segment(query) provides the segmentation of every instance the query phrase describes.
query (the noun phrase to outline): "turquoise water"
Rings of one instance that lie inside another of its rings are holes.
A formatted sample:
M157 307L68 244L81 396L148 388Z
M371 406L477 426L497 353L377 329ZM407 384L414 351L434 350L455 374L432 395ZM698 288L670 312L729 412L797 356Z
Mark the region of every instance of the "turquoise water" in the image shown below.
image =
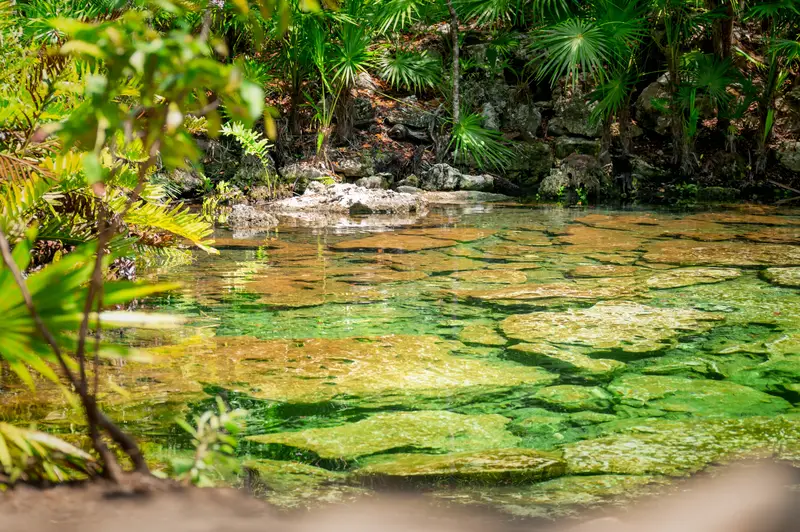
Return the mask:
M148 305L186 317L181 329L135 337L150 360L108 370L114 386L105 399L106 407L144 441L155 467L168 457L189 453L187 439L174 428L173 417L211 408L215 394L249 411L241 455L246 483L257 494L285 508L308 508L401 486L447 504L486 504L514 516L554 516L666 489L677 479L737 457L768 454L791 460L800 458L800 291L800 216L748 206L714 213L667 213L473 206L434 210L428 216L395 224L354 219L352 227L291 228L239 238L219 232L219 255L196 254L195 262L158 275L159 279L183 281L183 288ZM44 397L37 401L5 398L6 413L18 419L36 419L63 431L75 415Z

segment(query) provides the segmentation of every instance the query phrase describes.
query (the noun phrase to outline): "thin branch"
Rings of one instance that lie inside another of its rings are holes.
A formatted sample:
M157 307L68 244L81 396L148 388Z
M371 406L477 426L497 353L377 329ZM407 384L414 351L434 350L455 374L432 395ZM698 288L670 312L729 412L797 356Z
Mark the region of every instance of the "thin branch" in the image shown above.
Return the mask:
M9 269L23 297L24 302L33 319L39 333L53 350L61 368L69 382L78 392L81 399L92 431L92 420L95 416L92 411L97 412L96 403L88 400L88 396L81 393L81 387L74 374L69 367L57 341L45 324L35 307L32 296L25 282L24 277L14 261L9 242L5 234L0 229L0 253L5 264ZM103 464L106 475L115 480L119 479L119 469L113 456L97 433L92 433L93 445Z

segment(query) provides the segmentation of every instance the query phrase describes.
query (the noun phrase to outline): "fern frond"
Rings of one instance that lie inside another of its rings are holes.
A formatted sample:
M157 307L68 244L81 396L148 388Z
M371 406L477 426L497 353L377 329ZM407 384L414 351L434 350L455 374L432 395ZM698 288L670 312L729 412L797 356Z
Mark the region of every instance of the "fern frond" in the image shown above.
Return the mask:
M195 245L204 250L211 253L216 253L215 249L211 247L213 240L208 239L212 232L212 228L203 218L200 214L192 213L189 208L179 204L172 208L168 206L139 201L130 209L124 217L124 223L145 229L157 229L178 236L190 241Z
M34 161L13 156L6 153L0 153L0 181L22 181L29 178L34 174L38 174L47 177L53 177L53 174L46 168L41 166Z
M10 181L0 184L0 229L13 238L19 238L24 232L35 210L40 207L53 188L54 182L41 177L37 174L32 174L30 178L21 180Z

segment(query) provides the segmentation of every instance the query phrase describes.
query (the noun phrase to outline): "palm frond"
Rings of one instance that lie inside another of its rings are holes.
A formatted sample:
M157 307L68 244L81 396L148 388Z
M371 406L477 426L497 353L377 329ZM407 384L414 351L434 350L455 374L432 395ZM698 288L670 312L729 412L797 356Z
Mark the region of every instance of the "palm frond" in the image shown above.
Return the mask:
M30 482L39 482L44 481L54 483L83 478L95 472L97 467L92 456L72 445L53 435L35 430L21 428L0 421L0 473L6 476L8 484L13 484L19 480Z
M511 160L513 152L505 143L499 131L484 128L481 124L483 118L477 114L463 114L458 122L454 124L450 146L454 152L454 158L461 162L474 162L479 168L483 169L491 167L499 170L505 168Z
M440 59L430 55L427 51L419 52L399 50L382 55L378 60L378 73L380 77L396 88L405 88L414 91L424 87L436 87L442 79L442 67Z
M471 21L480 25L498 25L506 23L523 22L525 17L525 3L520 0L455 0L454 5L462 20Z
M635 86L637 77L631 72L626 70L618 70L607 76L606 80L597 87L590 95L590 99L598 103L593 110L590 119L595 123L604 117L618 115L624 106L628 105L630 96Z
M570 75L575 81L580 73L586 73L592 76L602 77L603 66L611 62L613 52L608 43L607 36L595 22L575 18L567 20L543 31L540 39L536 44L537 48L541 48L547 53L543 63L539 68L539 77L544 78L549 77L553 84L562 76Z
M353 87L357 77L361 72L365 72L372 63L372 54L369 49L370 39L364 28L346 22L340 32L340 42L333 45L331 49L331 67L335 81L345 87Z
M380 3L376 18L379 32L396 32L404 29L410 26L414 23L424 18L427 11L436 5L430 0L389 0Z

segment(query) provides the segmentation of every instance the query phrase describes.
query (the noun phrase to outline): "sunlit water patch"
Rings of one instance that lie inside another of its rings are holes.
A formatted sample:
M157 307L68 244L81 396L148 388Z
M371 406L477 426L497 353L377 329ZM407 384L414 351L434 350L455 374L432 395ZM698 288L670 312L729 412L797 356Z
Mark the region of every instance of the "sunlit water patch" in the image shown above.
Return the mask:
M483 207L437 211L413 225L353 223L326 229L290 228L240 239L220 232L218 257L199 253L194 263L158 277L183 282L183 288L149 305L187 318L182 330L129 337L150 360L107 368L105 407L143 440L155 467L168 457L189 453L189 440L175 429L172 419L212 407L215 394L250 411L240 456L245 470L241 479L227 479L284 508L312 507L395 487L427 493L438 504L483 504L517 516L556 516L665 489L674 480L728 460L757 453L800 462L800 231L800 216L745 208L698 214ZM81 419L45 387L35 398L11 385L1 396L5 418L38 422L64 434Z

